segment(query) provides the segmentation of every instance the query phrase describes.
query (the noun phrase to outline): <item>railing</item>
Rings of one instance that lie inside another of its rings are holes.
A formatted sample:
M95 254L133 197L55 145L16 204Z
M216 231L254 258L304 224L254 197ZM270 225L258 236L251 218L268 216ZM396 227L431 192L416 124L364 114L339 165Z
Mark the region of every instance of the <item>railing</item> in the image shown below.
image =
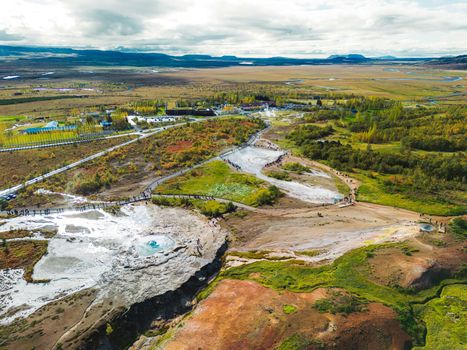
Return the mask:
M89 203L77 206L71 207L50 208L44 209L20 208L22 209L11 209L7 211L0 212L7 215L22 216L48 215L51 214L62 213L66 211L85 211L90 210L103 209L114 206L122 206L128 204L143 201L151 200L151 194L155 187L163 182L183 174L202 165L217 159L222 159L226 156L236 151L249 146L263 133L268 130L270 126L251 136L246 142L239 146L226 151L217 156L200 163L194 166L181 170L162 178L156 180L150 184L138 195L122 201L116 201L96 203ZM186 195L178 195L182 197L189 198L212 200L218 199L225 201L230 201L227 199L201 195L188 194ZM177 195L160 195L158 196L171 196L173 197ZM54 172L57 172L61 169L59 169ZM134 142L134 140L128 142Z
M0 153L5 152L9 152L23 150L42 148L47 148L60 146L74 144L90 142L107 139L114 132L104 132L97 134L92 134L81 137L70 138L65 140L52 140L45 142L41 142L25 143L16 145L13 147L4 148L6 147L0 147Z

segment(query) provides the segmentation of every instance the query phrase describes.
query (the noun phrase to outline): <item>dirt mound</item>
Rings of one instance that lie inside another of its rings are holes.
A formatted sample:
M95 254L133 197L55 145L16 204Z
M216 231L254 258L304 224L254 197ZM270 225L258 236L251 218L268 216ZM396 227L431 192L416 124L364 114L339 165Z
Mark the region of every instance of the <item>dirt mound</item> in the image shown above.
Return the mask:
M190 350L197 349L273 349L283 344L298 342L307 349L323 348L328 349L405 349L410 342L410 338L400 327L394 311L381 304L372 303L367 305L366 311L352 313L346 316L321 313L312 306L316 301L328 296L327 289L318 289L310 293L278 292L250 281L222 280L209 297L201 303L191 316L182 322L180 327L175 330L171 339L161 344L164 349Z
M435 246L424 243L420 238L415 238L398 247L394 247L377 250L374 257L369 259L371 276L374 281L380 284L391 286L399 286L405 288L412 288L416 290L420 290L429 288L437 284L443 279L447 278L455 274L461 265L459 262L466 261L466 256L462 249L463 242L450 242L443 247Z
M331 349L362 350L368 350L372 349L376 350L387 349L411 349L411 339L401 328L394 311L381 304L371 303L368 307L368 311L364 313L355 313L350 315L346 318L342 318L336 333L327 338L326 336L326 348Z

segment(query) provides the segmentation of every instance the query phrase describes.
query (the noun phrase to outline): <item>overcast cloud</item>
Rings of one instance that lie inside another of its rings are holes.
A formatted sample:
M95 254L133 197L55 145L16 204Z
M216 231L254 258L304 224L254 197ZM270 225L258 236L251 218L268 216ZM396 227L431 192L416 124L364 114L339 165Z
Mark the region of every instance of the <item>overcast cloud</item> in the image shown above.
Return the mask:
M400 0L179 0L0 0L0 44L15 45L38 45L109 49L120 48L176 54L197 53L217 55L319 57L337 53L362 53L369 56L391 55L404 56L434 56L467 53L467 1L431 0L408 1Z

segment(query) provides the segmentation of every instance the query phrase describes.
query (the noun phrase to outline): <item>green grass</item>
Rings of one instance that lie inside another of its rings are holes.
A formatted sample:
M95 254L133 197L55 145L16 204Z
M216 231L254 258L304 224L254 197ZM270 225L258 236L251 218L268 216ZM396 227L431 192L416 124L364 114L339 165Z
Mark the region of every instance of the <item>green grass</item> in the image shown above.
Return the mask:
M43 101L58 100L65 99L82 98L81 96L75 95L77 96L71 95L58 95L56 96L46 96L28 97L9 99L0 99L0 105L8 105L24 103L36 102Z
M431 215L439 215L444 216L457 215L461 215L465 213L467 209L464 205L456 204L448 202L443 198L433 195L428 198L421 198L409 197L401 193L391 193L385 192L383 185L379 179L368 176L365 172L362 171L358 173L351 174L351 176L361 181L361 185L358 190L357 200L361 201L396 207L414 211Z
M249 264L231 268L221 273L217 281L223 278L244 279L250 279L258 282L267 287L279 290L288 290L294 292L310 292L319 287L341 288L362 299L373 302L379 302L391 307L399 314L399 320L408 333L414 337L416 343L423 344L423 325L415 319L412 304L422 304L435 297L440 290L446 285L461 281L459 280L444 280L437 286L415 293L410 290L397 289L375 283L368 278L369 270L368 260L380 249L387 247L398 247L402 249L404 245L393 243L356 249L335 260L332 264L318 267L312 267L292 261L280 262L260 261Z
M463 239L467 238L467 220L463 218L455 218L450 222L449 226L449 230L453 233L458 237Z
M417 347L413 349L433 349L444 350L465 349L467 346L467 334L466 330L467 320L467 285L451 285L444 288L439 298L434 299L427 303L422 313L422 318L426 325L427 330L426 343L425 347Z
M265 183L251 175L244 174L234 171L224 161L214 161L208 163L201 167L193 170L188 173L168 181L156 188L155 192L163 194L193 194L204 195L227 199L251 205L257 205L257 197L265 187Z
M279 139L274 141L278 146L289 151L294 155L297 156L301 156L304 154L303 153L299 146L296 146L294 142L284 137L284 138Z

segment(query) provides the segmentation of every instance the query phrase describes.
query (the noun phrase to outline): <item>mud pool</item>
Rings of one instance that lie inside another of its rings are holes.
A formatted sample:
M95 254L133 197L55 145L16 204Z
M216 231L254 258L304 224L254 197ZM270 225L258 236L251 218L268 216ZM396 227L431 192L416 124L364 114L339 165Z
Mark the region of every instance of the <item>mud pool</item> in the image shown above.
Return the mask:
M262 170L266 164L274 161L285 152L250 146L234 152L224 157L237 165L244 171L255 175L255 176L276 186L287 193L290 196L307 202L319 204L329 203L333 203L336 198L343 198L337 191L318 186L313 186L299 183L292 181L284 181L269 177L262 173ZM312 176L325 177L329 175L319 171L315 171L309 174Z
M69 212L45 216L19 217L7 220L0 230L54 228L58 230L57 235L49 240L48 253L35 265L33 279L50 281L46 283L27 283L22 277L22 269L0 270L0 323L7 323L20 316L26 316L47 303L87 288L96 288L99 292L99 298L108 298L116 300L118 304L128 306L169 290L175 289L191 277L199 269L213 260L218 249L225 242L225 233L217 226L191 212L177 208L162 208L151 205L128 205L121 208L121 214L113 215L103 211Z

